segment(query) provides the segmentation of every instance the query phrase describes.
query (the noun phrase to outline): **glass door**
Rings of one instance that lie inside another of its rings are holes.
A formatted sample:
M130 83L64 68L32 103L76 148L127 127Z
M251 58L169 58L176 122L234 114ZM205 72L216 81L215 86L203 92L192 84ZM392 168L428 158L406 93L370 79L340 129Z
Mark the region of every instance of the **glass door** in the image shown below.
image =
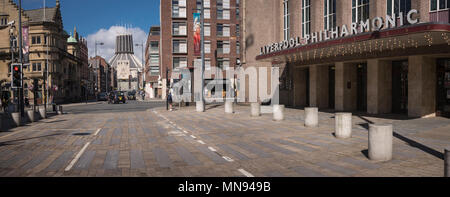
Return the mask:
M437 63L437 96L437 115L439 116L450 117L450 59L440 59Z

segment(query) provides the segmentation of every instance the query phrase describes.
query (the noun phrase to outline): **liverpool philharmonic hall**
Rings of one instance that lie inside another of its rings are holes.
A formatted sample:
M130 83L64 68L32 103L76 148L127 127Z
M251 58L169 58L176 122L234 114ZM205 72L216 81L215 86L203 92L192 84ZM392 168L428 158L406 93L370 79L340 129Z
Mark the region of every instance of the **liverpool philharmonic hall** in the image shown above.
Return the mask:
M302 107L309 106L340 111L365 112L369 114L401 114L414 118L441 116L448 117L450 113L450 47L449 0L277 0L271 1L253 0L244 2L245 44L244 62L246 67L255 66L280 67L280 102L290 107Z

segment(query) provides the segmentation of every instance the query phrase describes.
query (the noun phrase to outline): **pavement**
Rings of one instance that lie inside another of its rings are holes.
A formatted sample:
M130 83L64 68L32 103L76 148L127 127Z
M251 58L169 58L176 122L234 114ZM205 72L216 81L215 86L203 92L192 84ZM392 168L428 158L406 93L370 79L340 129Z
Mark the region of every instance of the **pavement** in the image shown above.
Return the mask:
M0 132L0 177L123 177L305 177L442 177L444 170L443 151L450 143L450 120L445 118L411 119L400 118L387 119L356 114L353 118L353 138L342 140L334 137L334 114L320 111L319 128L304 128L304 111L300 109L286 109L285 114L286 120L279 122L272 121L272 114L264 114L260 117L250 117L250 106L236 105L234 114L224 114L224 105L208 105L204 113L195 112L195 106L178 108L171 112L165 110L165 103L161 101L145 102L130 101L126 104L110 105L103 102L93 104L65 106L65 115L53 116L48 119L4 132ZM368 134L367 127L369 123L388 123L394 125L394 153L393 160L386 162L373 162L367 158Z

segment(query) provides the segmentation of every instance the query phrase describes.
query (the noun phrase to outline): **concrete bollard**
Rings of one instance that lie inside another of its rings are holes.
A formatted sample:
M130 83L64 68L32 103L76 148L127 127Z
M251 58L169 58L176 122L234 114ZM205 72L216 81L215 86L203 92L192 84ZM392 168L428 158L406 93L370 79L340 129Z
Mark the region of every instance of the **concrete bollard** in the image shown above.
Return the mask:
M31 123L36 121L35 116L35 111L33 110L28 110L27 113L28 119Z
M277 121L281 121L284 120L284 112L285 106L283 105L273 105L273 120Z
M251 103L251 116L253 117L257 117L261 116L261 105L258 103Z
M21 126L21 117L20 113L16 112L12 113L11 114L14 124L18 127Z
M47 117L46 109L44 107L40 107L39 110L40 117L43 119L46 119Z
M335 134L337 138L341 138L343 139L352 137L352 113L336 113L335 118Z
M63 115L63 106L58 106L58 113L57 111L58 115Z
M203 101L197 101L196 104L196 111L199 112L205 112L205 106Z
M391 125L379 125L371 124L369 130L369 138L368 151L369 157L371 160L378 161L388 161L392 159L393 145L393 126Z
M309 108L305 108L305 126L308 127L318 127L318 108L314 107L307 107Z
M225 113L231 114L234 113L234 105L233 101L225 101Z
M448 148L446 148L444 152L445 156L444 154L444 176L446 177L450 177L450 147Z

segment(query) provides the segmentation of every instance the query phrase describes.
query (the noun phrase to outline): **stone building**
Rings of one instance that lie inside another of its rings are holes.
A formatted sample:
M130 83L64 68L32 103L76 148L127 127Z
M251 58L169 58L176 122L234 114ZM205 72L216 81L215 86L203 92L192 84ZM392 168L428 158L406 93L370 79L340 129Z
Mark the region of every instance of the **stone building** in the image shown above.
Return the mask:
M30 10L23 10L22 15L23 26L28 28L29 66L24 68L24 96L30 100L31 104L35 101L39 104L43 104L47 94L45 90L47 86L45 82L48 82L48 87L49 102L61 103L79 101L83 99L81 79L86 76L87 60L87 50L86 41L78 36L77 31L73 32L76 38L70 36L64 30L60 7L60 2L57 0L55 7ZM18 55L18 48L15 48L14 53L11 53L10 30L14 36L18 37L18 6L11 0L2 0L0 7L0 15L5 24L14 23L13 25L1 25L0 30L0 80L11 81L10 70L11 58L13 54L17 59ZM39 91L34 94L29 90L33 85L33 80L38 80ZM17 42L12 43L17 46ZM48 68L48 78L47 75L47 66Z
M375 0L345 1L329 0L321 1L299 0L276 0L272 1L258 0L243 0L243 8L243 32L244 53L243 64L247 67L280 67L280 102L291 107L301 107L310 106L339 111L358 111L371 114L402 114L413 117L448 116L450 112L450 45L449 2L445 0Z
M96 95L99 93L105 92L109 92L115 90L115 85L116 81L115 77L116 73L114 68L103 58L99 56L97 56L89 59L89 66L93 75L92 80L91 78L93 85L94 83L94 94Z
M141 78L140 79L144 69L143 64L134 54L133 36L130 34L123 34L116 37L116 44L115 55L109 60L109 64L117 71L117 89L120 91L137 91L143 86Z

